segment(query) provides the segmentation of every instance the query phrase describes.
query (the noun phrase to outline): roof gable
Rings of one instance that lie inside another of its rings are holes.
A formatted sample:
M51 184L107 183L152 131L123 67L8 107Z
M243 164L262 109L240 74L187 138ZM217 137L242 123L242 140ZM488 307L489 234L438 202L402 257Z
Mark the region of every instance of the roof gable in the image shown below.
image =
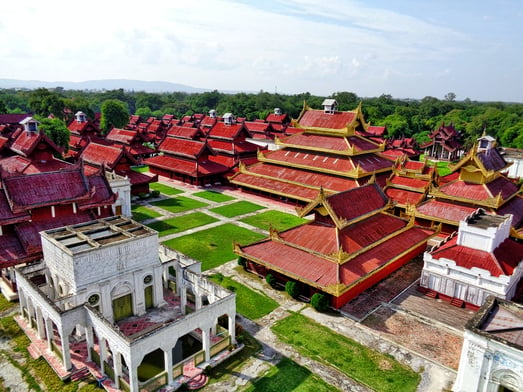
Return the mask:
M329 216L332 221L338 228L342 228L360 218L366 217L385 208L388 203L388 199L376 183L372 183L359 187L355 188L329 196L326 196L322 188L316 199L303 208L298 210L298 214L302 217L307 215L314 209L319 214L323 216Z
M25 130L21 130L15 137L11 145L11 150L18 154L28 157L41 142L47 144L50 149L59 154L63 151L48 137L42 131L38 132L26 132Z

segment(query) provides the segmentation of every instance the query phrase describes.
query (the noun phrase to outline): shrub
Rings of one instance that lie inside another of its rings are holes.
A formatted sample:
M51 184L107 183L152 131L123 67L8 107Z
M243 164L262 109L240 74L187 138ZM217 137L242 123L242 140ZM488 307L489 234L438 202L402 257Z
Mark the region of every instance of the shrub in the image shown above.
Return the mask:
M237 262L238 262L239 267L240 266L244 268L242 269L246 269L247 265L247 262L245 258L241 257L239 257Z
M265 279L268 284L273 288L276 283L276 278L271 274L267 274Z
M324 312L327 309L328 305L328 301L327 297L323 294L319 293L315 293L311 298L311 306L316 310L320 312Z
M139 199L143 200L148 198L149 196L149 194L148 193L140 192L138 195Z
M285 285L285 289L286 291L291 297L296 299L299 295L301 290L300 291L300 286L298 282L292 281L287 281Z
M160 195L160 191L158 190L152 190L151 193L152 197L159 197Z

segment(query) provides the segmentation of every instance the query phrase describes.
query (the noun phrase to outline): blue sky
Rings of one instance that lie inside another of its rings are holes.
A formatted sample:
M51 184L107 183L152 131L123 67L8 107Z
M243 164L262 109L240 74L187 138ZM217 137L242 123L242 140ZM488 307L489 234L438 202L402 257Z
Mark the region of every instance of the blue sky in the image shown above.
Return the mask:
M420 98L432 96L442 99L447 92L454 92L458 99L514 101L523 102L523 83L521 73L523 61L523 2L519 0L379 0L371 1L333 0L324 3L316 0L262 1L234 0L202 0L184 1L158 0L149 2L93 0L88 2L19 0L0 3L0 14L11 16L0 19L0 78L25 79L51 81L79 81L116 78L169 81L208 89L277 92L292 94L304 92L325 96L338 91L351 91L362 97L389 94L397 98Z

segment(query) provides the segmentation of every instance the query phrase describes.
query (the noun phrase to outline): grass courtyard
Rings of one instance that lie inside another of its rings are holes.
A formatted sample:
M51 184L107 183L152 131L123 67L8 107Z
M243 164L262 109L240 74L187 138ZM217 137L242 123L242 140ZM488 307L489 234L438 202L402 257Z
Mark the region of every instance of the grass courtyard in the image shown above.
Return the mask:
M132 215L134 220L141 222L150 219L155 218L163 216L162 215L154 210L145 206L134 204L131 209Z
M278 211L273 210L269 210L247 217L240 219L240 221L248 224L255 227L268 231L271 227L278 231L283 231L288 229L302 224L308 221L307 220L294 215Z
M169 196L176 195L184 192L180 190L163 184L161 183L155 182L150 184L150 189L153 190L157 190L164 194Z
M176 213L183 212L207 206L207 204L191 198L183 196L178 196L173 198L169 198L153 202L150 204L159 207L171 213Z
M323 363L334 366L348 376L378 392L404 392L415 391L421 379L420 375L412 370L396 361L392 356L379 353L331 330L298 313L294 313L289 316L276 322L271 328L281 341L291 345L302 355Z
M209 211L211 211L226 217L230 218L249 213L254 212L258 210L265 208L259 205L246 201L237 201L237 202L230 204L214 208Z
M257 292L234 280L221 274L214 274L209 277L214 282L219 284L225 288L236 293L236 304L238 313L252 320L258 319L268 314L277 308L279 305L276 301L264 294Z
M159 237L163 237L168 235L182 232L197 227L203 226L217 221L218 220L202 212L194 212L186 215L150 223L147 226L159 232Z
M265 237L265 236L235 225L230 223L227 223L222 225L169 240L163 243L167 246L177 250L192 258L202 262L202 271L208 270L216 267L237 257L233 252L233 240L243 245L259 240Z

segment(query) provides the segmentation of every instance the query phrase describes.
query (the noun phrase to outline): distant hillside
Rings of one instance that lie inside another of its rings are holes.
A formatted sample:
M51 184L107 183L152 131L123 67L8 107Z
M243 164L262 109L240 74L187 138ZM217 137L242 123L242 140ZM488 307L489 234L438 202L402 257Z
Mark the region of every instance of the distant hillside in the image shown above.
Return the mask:
M34 89L42 87L50 89L51 88L61 87L67 90L94 90L98 91L105 90L123 89L127 91L144 91L153 93L166 92L177 92L198 93L211 90L207 89L203 89L181 84L161 81L147 81L120 79L94 80L79 82L69 82L63 81L49 82L33 80L0 79L0 88Z

